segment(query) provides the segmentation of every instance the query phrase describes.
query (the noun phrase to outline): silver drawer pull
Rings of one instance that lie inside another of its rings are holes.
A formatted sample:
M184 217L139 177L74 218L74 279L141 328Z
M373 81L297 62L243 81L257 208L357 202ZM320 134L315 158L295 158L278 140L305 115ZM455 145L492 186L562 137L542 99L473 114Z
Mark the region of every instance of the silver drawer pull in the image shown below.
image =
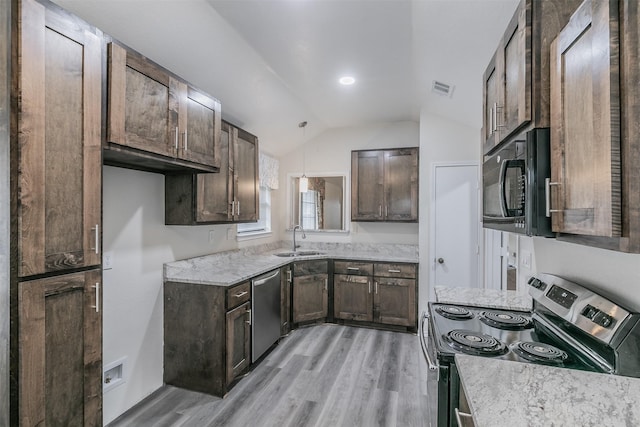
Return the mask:
M400 270L389 269L388 272L391 273L399 273L402 271Z
M252 313L251 309L249 309L246 311L248 314L248 320L245 322L250 325L252 324Z
M100 299L100 283L98 282L97 281L93 287L95 290L95 306L93 306L91 307L96 309L94 310L99 313Z
M245 291L235 294L234 295L235 298L239 298L247 294L248 292L249 291Z
M347 270L355 271L359 271L359 268L355 267L347 267Z

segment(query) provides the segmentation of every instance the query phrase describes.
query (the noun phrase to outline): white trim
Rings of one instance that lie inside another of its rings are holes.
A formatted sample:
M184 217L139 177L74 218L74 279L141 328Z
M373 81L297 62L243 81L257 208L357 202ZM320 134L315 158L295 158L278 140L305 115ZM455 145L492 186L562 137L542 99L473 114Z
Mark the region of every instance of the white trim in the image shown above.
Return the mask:
M436 188L436 172L437 168L442 167L475 166L477 169L478 210L478 248L477 267L478 287L484 287L482 278L484 277L483 268L484 251L482 219L481 166L479 162L467 161L469 162L437 162L431 163L430 207L429 232L429 252L427 261L429 272L429 293L430 298L434 292L435 285L435 248L436 244L435 239L436 232L435 215L436 206L435 202Z
M341 177L344 179L343 196L343 213L344 225L343 230L305 230L305 232L314 232L321 233L332 232L349 233L351 223L350 218L350 203L351 199L350 194L350 176L349 172L311 172L308 176L335 177ZM292 220L293 204L291 182L292 178L298 178L302 177L303 173L293 173L289 172L286 177L286 197L285 206L287 206L286 218L287 224L285 231L289 231L293 229L293 218Z

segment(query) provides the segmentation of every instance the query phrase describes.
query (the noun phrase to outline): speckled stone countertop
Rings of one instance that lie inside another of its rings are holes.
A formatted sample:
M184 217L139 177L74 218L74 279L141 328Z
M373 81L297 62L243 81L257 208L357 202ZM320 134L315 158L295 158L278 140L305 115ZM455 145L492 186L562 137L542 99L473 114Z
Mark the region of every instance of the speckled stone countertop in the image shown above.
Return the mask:
M592 426L640 426L640 406L638 402L640 394L640 379L568 369L456 354L456 364L476 427L483 427Z
M532 299L528 294L524 294L513 291L509 291L493 289L467 288L460 287L451 287L435 286L436 302L443 303L501 309L516 311L532 311Z
M419 263L418 245L382 244L358 244L316 243L304 242L298 251L312 250L322 252L320 255L289 258L276 256L275 253L291 251L291 242L279 242L272 244L259 245L245 249L223 252L164 264L164 277L165 281L224 286L230 286L295 261L315 259L346 259L351 260L408 263Z

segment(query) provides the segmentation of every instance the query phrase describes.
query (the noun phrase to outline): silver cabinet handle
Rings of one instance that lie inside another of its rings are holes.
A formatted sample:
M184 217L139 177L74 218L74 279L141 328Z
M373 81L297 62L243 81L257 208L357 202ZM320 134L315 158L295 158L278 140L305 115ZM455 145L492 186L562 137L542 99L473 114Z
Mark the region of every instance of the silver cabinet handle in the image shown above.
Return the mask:
M240 201L235 202L237 203L237 214L239 217L240 213Z
M252 323L252 313L251 309L247 309L247 311L249 318L246 322L247 324L251 325Z
M549 178L545 178L545 193L546 213L546 217L550 217L552 213L564 212L563 210L555 209L551 209L551 186L559 186L562 184L559 182L551 182Z
M389 269L388 272L391 273L400 273L401 271L402 270Z
M290 284L292 280L291 273L292 273L291 270L287 270L287 280Z
M325 278L325 285L324 287L325 291L328 291L328 278Z
M388 205L385 205L385 217L388 217Z
M184 146L184 150L187 151L188 151L188 137L187 130L185 130L183 134Z
M379 205L379 216L382 217L382 205Z
M368 281L368 293L371 294L371 281Z
M236 294L234 294L235 299L236 298L239 298L249 293L247 292L249 291L242 291L244 292L240 292Z
M95 247L90 249L93 249L95 252L95 254L99 254L100 241L99 228L99 224L96 224L94 228L91 228L91 230L93 230L95 234L95 238L94 239L95 243Z
M457 423L459 427L464 427L464 425L462 421L462 418L467 418L471 419L473 418L471 414L462 412L457 408L455 408L455 414Z
M497 131L498 130L497 117L497 112L498 106L497 108L497 103L494 103L493 114L494 114L493 125L493 131Z
M175 149L178 150L179 142L179 128L177 127L175 127Z
M231 215L232 217L235 216L235 201L232 201L231 204Z
M375 294L378 294L378 283L376 280L374 283L375 290Z
M100 289L100 283L98 282L97 281L93 287L95 290L95 306L93 306L91 307L96 309L94 310L97 312L99 312L100 299L99 297L100 293L99 287Z
M357 267L347 267L347 270L355 271L359 271L359 268Z
M493 107L490 108L489 117L489 135L491 135L494 133L493 116Z

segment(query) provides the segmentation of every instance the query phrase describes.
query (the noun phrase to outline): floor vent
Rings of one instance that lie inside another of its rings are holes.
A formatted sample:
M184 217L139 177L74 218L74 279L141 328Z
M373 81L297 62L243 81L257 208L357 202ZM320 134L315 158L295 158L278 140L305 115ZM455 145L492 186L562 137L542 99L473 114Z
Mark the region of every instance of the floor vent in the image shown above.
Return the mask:
M451 85L438 81L434 80L432 84L432 92L442 96L451 97L452 97L455 87L456 86Z

